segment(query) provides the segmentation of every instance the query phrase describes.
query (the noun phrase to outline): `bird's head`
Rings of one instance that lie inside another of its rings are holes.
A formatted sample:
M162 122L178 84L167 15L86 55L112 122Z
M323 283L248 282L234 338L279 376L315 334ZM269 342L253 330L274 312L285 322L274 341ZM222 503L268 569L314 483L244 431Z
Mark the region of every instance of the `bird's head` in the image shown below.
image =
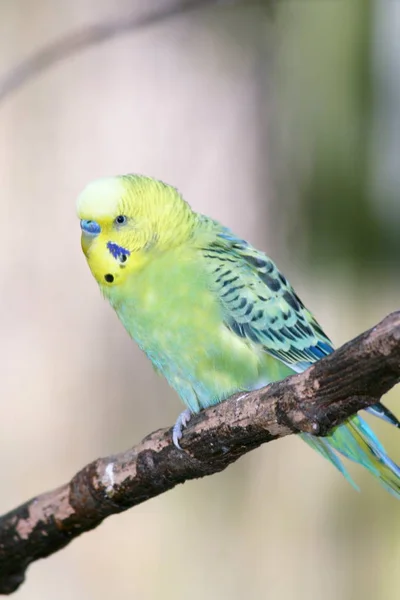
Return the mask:
M82 232L81 244L92 272L99 284L103 286L112 286L123 282L129 274L143 268L146 263L159 253L166 251L182 243L190 237L194 224L195 215L176 189L159 181L139 175L125 175L96 180L88 185L78 197L77 210Z

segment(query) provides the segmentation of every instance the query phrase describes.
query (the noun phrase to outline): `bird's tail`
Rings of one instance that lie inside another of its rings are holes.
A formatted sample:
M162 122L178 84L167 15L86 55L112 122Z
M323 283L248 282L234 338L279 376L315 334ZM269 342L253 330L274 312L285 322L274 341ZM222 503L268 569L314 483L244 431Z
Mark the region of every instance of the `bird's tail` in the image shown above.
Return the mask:
M320 452L323 456L333 463L355 488L358 489L336 453L338 452L354 462L360 464L379 480L382 486L400 500L400 467L389 458L385 450L368 424L356 414L343 424L335 428L331 434L325 437L316 437L309 434L301 434L302 438L313 448Z

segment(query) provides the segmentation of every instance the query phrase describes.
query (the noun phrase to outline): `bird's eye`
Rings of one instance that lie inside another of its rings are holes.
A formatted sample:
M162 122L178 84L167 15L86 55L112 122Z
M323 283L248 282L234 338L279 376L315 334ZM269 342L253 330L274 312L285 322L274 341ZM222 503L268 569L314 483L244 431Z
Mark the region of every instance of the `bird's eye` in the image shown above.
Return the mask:
M120 215L116 217L115 222L116 224L121 225L126 223L127 221L127 217L123 215Z

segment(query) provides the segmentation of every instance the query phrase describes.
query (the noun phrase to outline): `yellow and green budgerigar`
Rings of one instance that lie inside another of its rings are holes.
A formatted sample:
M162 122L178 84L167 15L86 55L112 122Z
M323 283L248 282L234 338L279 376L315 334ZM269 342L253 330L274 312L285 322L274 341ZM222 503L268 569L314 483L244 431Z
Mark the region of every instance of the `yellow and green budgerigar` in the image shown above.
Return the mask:
M222 401L237 392L254 390L304 369L333 351L332 343L282 274L268 257L216 221L193 211L175 188L155 179L134 174L100 179L90 183L78 197L77 207L82 233L82 247L93 275L127 331L180 396L187 408L179 417L173 430L173 439L178 448L183 428L192 414ZM365 467L395 496L400 497L400 469L388 456L372 430L360 416L354 415L324 438L301 433L303 439L332 463L351 481L338 453ZM369 411L398 427L399 423L392 413L380 403Z

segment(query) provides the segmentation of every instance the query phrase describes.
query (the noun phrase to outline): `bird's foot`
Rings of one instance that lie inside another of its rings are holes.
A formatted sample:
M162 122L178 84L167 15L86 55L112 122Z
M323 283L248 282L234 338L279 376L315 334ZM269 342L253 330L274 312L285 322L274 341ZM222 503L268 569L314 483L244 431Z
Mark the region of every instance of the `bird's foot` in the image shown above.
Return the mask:
M181 413L178 418L173 428L172 433L172 439L175 446L180 450L182 450L181 445L180 447L179 441L182 437L183 433L183 430L187 425L191 417L191 413L189 409L187 409Z

